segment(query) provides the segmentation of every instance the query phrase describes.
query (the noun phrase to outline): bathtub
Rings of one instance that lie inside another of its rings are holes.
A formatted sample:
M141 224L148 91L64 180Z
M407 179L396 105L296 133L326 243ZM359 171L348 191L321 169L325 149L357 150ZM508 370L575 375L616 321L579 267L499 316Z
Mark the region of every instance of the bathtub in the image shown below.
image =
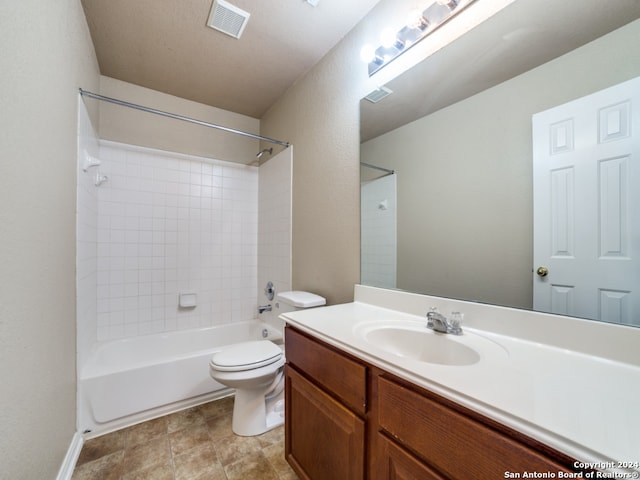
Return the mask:
M143 336L111 341L98 344L80 371L78 392L79 408L78 429L90 436L129 425L226 395L233 392L210 378L208 365L212 355L226 346L234 343L265 338L282 345L282 333L267 323L255 320L193 330Z

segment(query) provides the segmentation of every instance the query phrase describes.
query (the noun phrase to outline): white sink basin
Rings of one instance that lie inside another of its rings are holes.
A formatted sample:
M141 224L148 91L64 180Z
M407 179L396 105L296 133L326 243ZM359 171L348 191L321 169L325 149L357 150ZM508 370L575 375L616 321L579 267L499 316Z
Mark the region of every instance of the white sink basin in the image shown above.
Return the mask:
M506 359L508 353L500 346L492 341L474 333L464 332L462 336L438 333L426 328L426 321L422 324L407 322L383 322L365 323L358 325L354 328L354 333L365 340L370 345L393 355L421 362L451 366L466 366L475 364L484 358L492 357L497 354Z

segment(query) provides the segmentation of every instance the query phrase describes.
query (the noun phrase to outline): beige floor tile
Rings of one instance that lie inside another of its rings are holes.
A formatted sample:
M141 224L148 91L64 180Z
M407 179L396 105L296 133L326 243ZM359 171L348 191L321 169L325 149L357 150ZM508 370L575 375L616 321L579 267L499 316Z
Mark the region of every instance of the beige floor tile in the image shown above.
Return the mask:
M232 418L229 414L229 416L218 417L212 418L207 420L207 424L209 429L210 437L214 440L221 438L226 437L233 434L232 429Z
M280 480L298 480L297 476L285 459L284 450L284 442L279 444L273 444L262 449L262 451L265 456L274 469Z
M171 455L168 436L162 436L148 442L130 447L125 450L124 467L123 472L127 474L149 469L156 466L171 463Z
M206 423L205 419L197 406L189 409L177 412L166 417L168 424L168 432L170 433L199 425L205 425Z
M231 428L233 404L233 398L229 397L140 424L85 442L73 475L72 480L280 480L299 480L284 459L284 427L279 427L259 436L243 437L234 435Z
M188 450L182 454L174 456L174 462L175 476L176 480L191 480L200 478L212 480L227 480L222 466L218 460L212 444L207 443Z
M123 469L123 464L124 450L120 451L103 456L95 460L87 462L76 467L72 476L72 480L120 480Z
M278 476L273 468L260 450L254 454L245 456L235 462L225 466L225 470L228 480L246 480L250 479L263 480L279 480Z
M171 461L167 461L162 463L152 465L146 468L130 472L125 471L124 475L122 476L122 480L174 480L174 470Z
M126 446L130 447L138 444L145 443L161 435L167 435L167 417L161 417L156 419L155 419L132 426L124 430L126 434Z
M211 441L208 428L206 424L201 425L197 425L193 427L189 427L169 434L171 449L173 455L179 455L193 448L204 444L209 445Z
M76 464L78 466L91 461L98 459L107 455L124 449L125 445L125 433L122 431L118 431L91 439L87 440L83 446L80 455Z
M259 441L256 437L248 437L236 436L234 434L214 440L213 443L216 453L221 464L226 467L228 465L239 460L244 457L259 452L261 449Z
M284 426L280 426L265 433L257 437L262 447L266 447L275 444L284 444Z
M184 476L180 476L176 473L175 480L229 480L223 468L219 463L217 465L206 470L199 472L192 472ZM257 479L250 479L248 478L244 480L259 480Z

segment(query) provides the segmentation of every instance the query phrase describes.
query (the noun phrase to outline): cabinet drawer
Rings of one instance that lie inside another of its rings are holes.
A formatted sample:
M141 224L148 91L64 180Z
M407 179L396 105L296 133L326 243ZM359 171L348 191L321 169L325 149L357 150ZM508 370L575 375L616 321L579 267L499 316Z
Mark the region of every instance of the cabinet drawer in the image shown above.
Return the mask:
M302 371L329 392L331 392L356 413L364 414L366 407L366 377L367 371L365 366L344 356L328 346L317 341L288 326L285 330L285 341L287 362L295 366Z
M392 436L401 444L413 451L446 476L452 478L504 478L505 472L520 472L527 471L548 472L570 471L549 457L512 438L413 390L381 376L378 383L379 393L379 427Z

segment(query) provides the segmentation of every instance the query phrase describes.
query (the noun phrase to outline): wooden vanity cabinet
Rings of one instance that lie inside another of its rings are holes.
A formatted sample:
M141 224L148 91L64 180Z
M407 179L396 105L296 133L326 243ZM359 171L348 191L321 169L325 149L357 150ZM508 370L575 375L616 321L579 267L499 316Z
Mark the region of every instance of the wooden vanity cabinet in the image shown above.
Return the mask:
M285 340L287 360L285 371L285 458L302 480L322 480L326 479L361 480L365 478L365 439L366 384L367 368L362 364L317 341L287 326Z
M344 479L401 480L484 479L510 478L508 473L521 474L525 472L546 473L571 472L572 459L516 431L341 351L289 326L285 330L287 363L286 384L285 457L302 480Z

